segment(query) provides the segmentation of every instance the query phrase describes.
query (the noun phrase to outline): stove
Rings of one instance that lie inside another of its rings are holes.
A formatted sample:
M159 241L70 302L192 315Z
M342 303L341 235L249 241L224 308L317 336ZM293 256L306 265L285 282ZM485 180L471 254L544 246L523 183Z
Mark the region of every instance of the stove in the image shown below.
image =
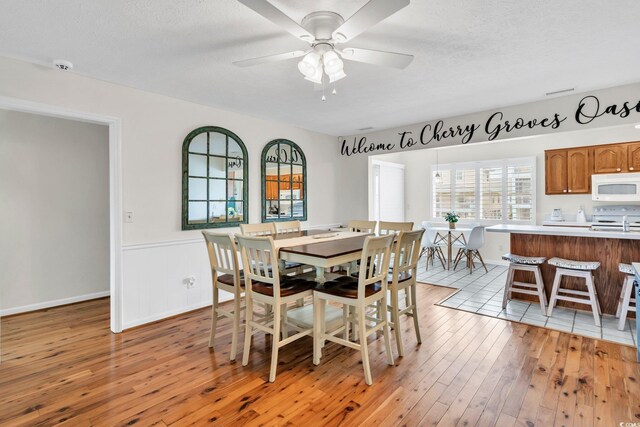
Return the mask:
M640 205L612 205L610 206L601 206L593 209L592 230L611 231L624 231L623 222L625 215L630 227L627 231L636 231L640 232Z

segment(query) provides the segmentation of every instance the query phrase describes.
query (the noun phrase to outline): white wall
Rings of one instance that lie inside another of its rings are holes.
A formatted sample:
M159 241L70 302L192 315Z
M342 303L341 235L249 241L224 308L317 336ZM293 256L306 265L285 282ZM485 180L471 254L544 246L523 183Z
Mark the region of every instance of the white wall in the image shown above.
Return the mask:
M341 191L341 164L334 137L222 110L84 77L75 72L63 72L12 59L0 58L0 95L95 114L120 118L122 122L123 210L134 212L134 223L123 223L123 296L124 300L123 323L125 328L192 308L209 304L211 296L209 274L204 256L196 266L189 261L192 253L189 242L196 244L196 250L205 251L200 231L181 231L181 146L186 135L195 128L207 125L224 127L236 133L246 145L249 156L249 221L260 222L260 155L265 143L281 137L296 142L305 153L308 163L308 226L334 224L347 217L349 212L336 200L335 193ZM172 273L157 282L158 258L163 260L162 268ZM197 276L195 289L187 289L183 279L191 275Z
M591 195L545 195L545 169L544 150L558 148L614 143L640 140L640 131L632 126L626 126L544 135L503 141L442 148L438 150L439 164L536 156L536 187L537 191L536 204L537 215L536 222L541 225L545 214L550 214L553 208L561 208L564 214L574 214L584 205L587 215L591 215L594 206L605 204L591 201ZM436 150L425 149L414 151L375 156L370 159L398 162L405 165L405 213L407 221L414 221L417 225L422 221L431 219L431 189L430 176L431 166L436 163ZM487 233L487 239L483 255L485 259L495 261L509 248L509 238L507 234Z
M82 298L101 296L109 293L109 207L108 128L104 126L10 111L0 110L0 210L2 218L0 224L0 309L5 314L69 302Z

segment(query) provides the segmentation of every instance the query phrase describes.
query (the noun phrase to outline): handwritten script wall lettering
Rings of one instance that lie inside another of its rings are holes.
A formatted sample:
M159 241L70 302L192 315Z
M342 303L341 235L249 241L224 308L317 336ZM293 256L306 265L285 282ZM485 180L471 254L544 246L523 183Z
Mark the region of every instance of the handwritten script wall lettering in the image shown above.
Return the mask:
M512 132L523 129L548 128L556 130L561 128L563 124L569 119L569 115L555 113L540 117L528 118L518 117L514 120L506 119L502 111L493 112L483 123L466 123L447 126L443 120L424 125L420 132L408 131L398 132L398 138L396 142L369 142L366 136L357 136L350 142L343 138L341 142L341 155L350 156L357 154L369 154L378 152L393 151L397 147L402 150L420 146L426 146L433 142L454 141L464 144L471 142L476 135L479 139L482 135L489 141L507 137ZM587 95L580 100L573 116L576 123L580 125L586 125L601 117L612 116L622 119L629 117L633 113L640 113L640 100L636 102L626 101L621 104L602 105L597 97L593 95Z

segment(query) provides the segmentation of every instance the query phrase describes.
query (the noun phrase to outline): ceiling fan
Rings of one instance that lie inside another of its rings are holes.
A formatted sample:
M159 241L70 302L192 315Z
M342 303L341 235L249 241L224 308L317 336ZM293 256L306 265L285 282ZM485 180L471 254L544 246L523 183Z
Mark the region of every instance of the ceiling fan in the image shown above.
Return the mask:
M244 67L296 58L304 57L298 64L299 71L303 74L305 79L318 84L322 84L326 76L331 84L347 76L344 72L342 59L403 69L407 67L413 59L413 55L350 47L338 49L337 45L348 42L377 23L392 15L409 4L411 0L370 0L346 21L339 14L329 11L318 11L307 14L299 24L266 0L238 0L238 1L284 29L299 39L309 43L311 48L305 51L301 50L232 62L237 66Z

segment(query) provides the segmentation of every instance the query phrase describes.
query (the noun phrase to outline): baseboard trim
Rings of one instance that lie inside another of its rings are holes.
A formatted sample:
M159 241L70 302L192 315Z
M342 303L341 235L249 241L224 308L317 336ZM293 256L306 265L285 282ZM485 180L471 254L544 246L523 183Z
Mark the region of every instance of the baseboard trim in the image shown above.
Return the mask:
M212 301L205 301L193 305L163 312L145 318L139 319L129 322L125 322L123 325L123 330L129 329L155 322L165 320L172 317L189 312L211 306ZM232 295L226 297L221 293L219 303L222 303L233 299Z
M49 301L33 304L17 307L4 309L0 310L0 316L7 316L41 310L49 308L81 302L106 297L110 295L110 291L103 291L89 294Z

